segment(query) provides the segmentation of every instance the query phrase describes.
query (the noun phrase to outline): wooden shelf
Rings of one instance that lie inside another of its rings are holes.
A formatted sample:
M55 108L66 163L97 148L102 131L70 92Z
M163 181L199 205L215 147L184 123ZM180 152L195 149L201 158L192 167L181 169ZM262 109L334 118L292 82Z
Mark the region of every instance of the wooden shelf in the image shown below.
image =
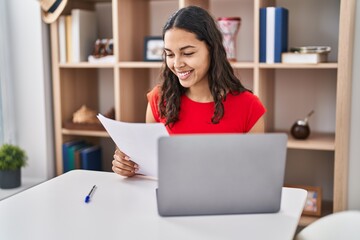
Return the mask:
M250 69L255 67L255 64L252 62L231 62L231 66L235 69Z
M117 64L117 67L122 68L161 68L162 64L162 62L145 62L129 61L125 61ZM252 62L231 62L231 66L236 69L249 69L254 68L255 64Z
M310 64L295 64L273 63L275 64L260 63L259 66L260 69L336 69L338 68L338 64L336 63L328 63Z
M162 62L156 62L134 61L123 61L116 64L106 63L90 63L86 62L76 63L63 63L59 64L60 69L61 68L112 68L116 66L116 67L121 68L161 68L162 64ZM255 64L251 62L232 62L231 64L233 68L240 69L249 69L254 68Z
M88 2L111 2L111 0L83 0L81 1Z
M115 64L111 63L93 63L85 62L81 62L79 63L63 63L59 64L59 67L62 68L114 68L115 66Z
M332 151L336 150L335 149L335 134L333 133L311 133L308 139L304 140L300 140L294 139L289 133L288 136L288 145L287 143L288 148L295 149L319 150Z
M288 64L278 63L270 64L262 63L256 64L252 62L231 62L232 68L242 69L240 68L247 69L253 68L257 66L261 69L337 69L338 65L337 63L331 63L309 64ZM155 62L133 61L124 61L116 64L114 63L91 63L87 62L75 63L63 63L59 64L59 68L112 68L116 66L122 68L159 68L162 66L162 62Z
M99 131L81 130L71 130L63 128L61 132L63 133L61 134L68 135L85 136L102 137L110 137L106 131Z
M161 68L162 64L162 62L153 62L135 61L124 61L117 64L117 67L122 68Z

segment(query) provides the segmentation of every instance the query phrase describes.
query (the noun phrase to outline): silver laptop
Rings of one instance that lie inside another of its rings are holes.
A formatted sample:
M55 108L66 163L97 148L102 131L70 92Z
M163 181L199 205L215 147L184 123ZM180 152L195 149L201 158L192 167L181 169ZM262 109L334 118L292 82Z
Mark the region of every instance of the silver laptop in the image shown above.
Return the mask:
M164 216L177 216L258 213L273 213L279 211L281 202L281 195L284 178L287 143L287 135L280 133L268 133L264 134L209 134L166 136L159 139L159 150L157 202L159 215Z

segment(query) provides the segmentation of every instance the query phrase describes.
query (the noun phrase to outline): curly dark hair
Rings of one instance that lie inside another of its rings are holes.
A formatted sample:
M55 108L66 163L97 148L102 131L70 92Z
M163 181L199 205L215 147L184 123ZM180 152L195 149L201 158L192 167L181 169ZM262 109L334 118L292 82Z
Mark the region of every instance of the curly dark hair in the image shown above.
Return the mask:
M170 17L163 28L162 37L169 30L173 28L181 29L195 34L198 40L205 42L209 50L210 58L210 63L208 77L209 83L209 87L215 103L214 109L214 113L211 120L213 124L218 124L224 114L224 107L222 102L226 100L226 95L229 91L232 94L239 94L244 91L249 91L242 85L240 81L235 75L232 67L227 59L226 52L222 42L223 38L221 33L213 17L205 10L196 6L189 6L180 9L172 15ZM179 82L177 77L166 64L166 56L165 56L161 74L162 82L160 89L160 96L159 105L160 117L164 117L166 121L165 125L171 126L179 120L178 116L180 109L181 96L185 93L186 89Z

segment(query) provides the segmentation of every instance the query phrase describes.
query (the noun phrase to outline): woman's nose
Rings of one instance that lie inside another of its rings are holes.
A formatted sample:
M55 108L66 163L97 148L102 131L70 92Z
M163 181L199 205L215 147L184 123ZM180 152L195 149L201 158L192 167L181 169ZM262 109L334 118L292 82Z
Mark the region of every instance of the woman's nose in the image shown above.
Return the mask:
M184 63L180 57L175 57L174 62L174 67L176 68L180 68L184 67L185 64Z

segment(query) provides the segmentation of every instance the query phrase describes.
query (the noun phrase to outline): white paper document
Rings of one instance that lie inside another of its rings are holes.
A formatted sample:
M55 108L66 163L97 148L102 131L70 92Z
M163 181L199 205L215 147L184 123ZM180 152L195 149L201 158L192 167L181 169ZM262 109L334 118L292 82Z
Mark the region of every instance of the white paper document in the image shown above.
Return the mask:
M136 162L140 168L138 173L157 178L158 166L158 141L159 137L169 135L163 123L153 123L149 124L143 123L132 123L117 121L107 118L100 114L98 114L98 118L104 127L119 149L130 157L132 161Z

